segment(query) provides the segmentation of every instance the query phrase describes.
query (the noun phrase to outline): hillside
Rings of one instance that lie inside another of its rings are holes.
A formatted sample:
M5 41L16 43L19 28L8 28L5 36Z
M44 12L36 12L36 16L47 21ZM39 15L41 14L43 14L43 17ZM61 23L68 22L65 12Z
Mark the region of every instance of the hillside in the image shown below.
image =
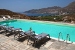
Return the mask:
M18 13L5 9L0 9L0 15L10 15L11 17L15 16L17 18L21 17L19 18L25 18L29 19L30 18L25 15Z
M46 8L38 9L34 9L27 11L24 12L26 13L51 13L49 14L53 13L57 13L60 14L58 13L65 14L70 14L75 13L75 1L66 6L62 8L58 6L55 6Z
M65 7L63 8L66 9L67 12L71 13L75 13L75 1L71 3L67 6Z
M55 6L46 8L38 9L34 9L27 11L24 12L28 13L56 13L60 10L58 9L61 9L61 7Z

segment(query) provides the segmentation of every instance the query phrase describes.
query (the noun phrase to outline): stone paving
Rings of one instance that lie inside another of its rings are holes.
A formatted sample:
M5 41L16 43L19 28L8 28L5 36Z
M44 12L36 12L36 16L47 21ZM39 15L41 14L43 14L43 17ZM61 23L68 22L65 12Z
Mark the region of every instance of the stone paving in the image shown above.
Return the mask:
M3 35L5 34L0 34L0 50L75 50L75 44L68 44L64 42L60 42L52 39L48 41L43 45L40 46L40 48L33 47L30 42L27 46L27 39L26 39L22 42L15 40L13 35L8 37L8 36Z

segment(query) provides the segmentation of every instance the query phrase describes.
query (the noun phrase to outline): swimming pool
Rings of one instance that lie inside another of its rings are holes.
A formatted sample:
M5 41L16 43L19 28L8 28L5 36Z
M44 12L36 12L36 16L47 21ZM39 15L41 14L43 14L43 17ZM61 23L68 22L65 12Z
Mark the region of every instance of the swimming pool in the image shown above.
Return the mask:
M40 22L28 20L18 20L13 22L6 21L8 22L2 22L2 24L6 23L10 26L14 26L16 28L21 28L25 31L29 30L30 26L32 29L33 30L38 34L42 33L43 32L44 32L50 35L51 37L58 38L60 31L62 33L62 37L59 38L62 38L63 36L63 40L66 40L66 37L68 33L70 36L70 40L71 42L75 42L75 26L73 26L62 24L56 23L52 23L48 22L50 23L46 22Z

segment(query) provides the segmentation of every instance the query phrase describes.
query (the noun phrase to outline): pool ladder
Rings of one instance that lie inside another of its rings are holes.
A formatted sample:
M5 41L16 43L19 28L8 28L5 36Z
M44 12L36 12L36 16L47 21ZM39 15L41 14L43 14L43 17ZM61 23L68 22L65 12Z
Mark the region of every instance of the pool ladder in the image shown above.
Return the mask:
M58 38L58 40L59 42L61 37L63 39L62 33L60 32Z
M70 40L70 35L68 33L66 37L66 44L68 40L69 42Z
M67 39L63 41L65 41L66 41L67 44L69 40L70 42L70 36L71 35L67 34L66 38ZM58 38L58 40L59 42L61 37L62 41L63 39L62 33L60 32ZM72 43L73 43L73 42L72 41Z

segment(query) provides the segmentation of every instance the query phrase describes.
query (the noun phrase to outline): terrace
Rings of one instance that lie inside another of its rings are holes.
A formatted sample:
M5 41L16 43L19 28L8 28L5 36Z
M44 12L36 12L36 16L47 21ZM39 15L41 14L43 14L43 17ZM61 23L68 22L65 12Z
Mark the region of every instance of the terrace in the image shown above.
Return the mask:
M67 44L64 42L59 42L55 40L52 39L48 41L42 45L39 47L41 48L33 47L30 42L27 46L27 39L22 39L25 40L21 42L21 41L14 40L13 35L8 37L2 34L0 34L0 50L11 50L9 49L14 50L75 50L75 44Z

